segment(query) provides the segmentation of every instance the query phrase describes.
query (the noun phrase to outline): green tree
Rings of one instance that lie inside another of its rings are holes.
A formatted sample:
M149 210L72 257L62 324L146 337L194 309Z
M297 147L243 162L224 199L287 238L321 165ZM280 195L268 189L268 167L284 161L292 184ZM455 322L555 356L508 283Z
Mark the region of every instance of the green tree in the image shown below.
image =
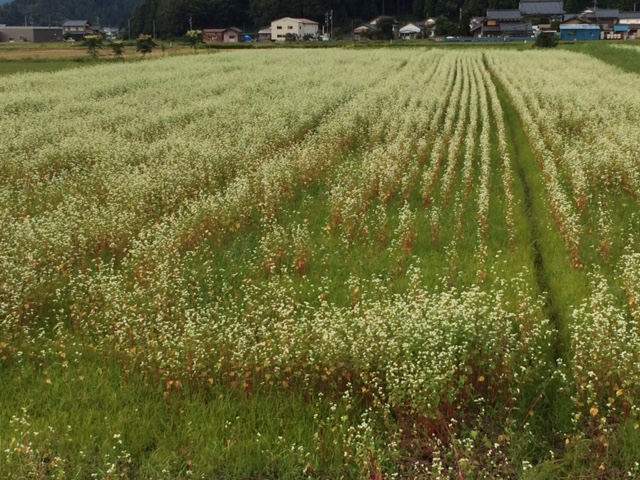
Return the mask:
M92 59L96 59L98 56L98 50L102 48L102 42L103 40L101 36L97 35L89 35L84 38L83 44L87 49L89 55Z
M393 28L395 20L391 17L384 16L386 17L379 17L377 23L377 29L369 32L369 38L377 40L392 40L394 37L394 33Z
M152 52L157 45L154 41L150 35L140 35L136 41L136 52L139 52L143 58L148 54Z
M449 20L446 16L441 15L441 16L437 18L435 26L435 35L440 36L454 36L458 34L458 25Z
M185 38L187 42L195 51L198 45L198 44L202 43L203 39L203 30L190 30L186 32Z
M470 10L463 10L461 16L460 22L458 28L459 34L462 36L470 36L470 21L472 16Z
M110 44L111 48L114 56L118 59L123 59L123 56L125 51L125 47L123 41L115 41Z
M554 48L558 45L558 41L556 37L554 32L540 32L537 37L534 46L537 48Z

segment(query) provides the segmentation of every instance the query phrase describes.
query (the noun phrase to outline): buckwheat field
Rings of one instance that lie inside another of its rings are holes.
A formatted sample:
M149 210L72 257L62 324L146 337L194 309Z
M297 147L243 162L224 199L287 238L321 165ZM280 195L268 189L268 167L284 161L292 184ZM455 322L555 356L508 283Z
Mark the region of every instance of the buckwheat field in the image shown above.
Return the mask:
M640 78L581 53L506 49L338 49L242 51L95 66L48 74L22 74L3 77L0 93L0 478L141 478L420 478L437 479L640 478Z

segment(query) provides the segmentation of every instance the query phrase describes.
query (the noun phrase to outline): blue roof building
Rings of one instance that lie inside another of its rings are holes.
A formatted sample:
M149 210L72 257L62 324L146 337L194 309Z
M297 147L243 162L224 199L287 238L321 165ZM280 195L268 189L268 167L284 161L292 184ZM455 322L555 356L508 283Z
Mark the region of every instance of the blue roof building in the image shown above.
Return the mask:
M562 41L581 41L600 40L601 27L597 25L585 24L577 24L575 25L560 25L560 36Z

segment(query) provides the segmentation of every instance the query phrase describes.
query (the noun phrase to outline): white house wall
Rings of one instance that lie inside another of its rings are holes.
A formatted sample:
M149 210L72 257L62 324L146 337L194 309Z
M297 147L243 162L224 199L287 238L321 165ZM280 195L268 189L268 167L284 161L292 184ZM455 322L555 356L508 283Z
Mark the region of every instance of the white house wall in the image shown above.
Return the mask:
M287 33L293 34L302 39L305 35L317 35L318 29L318 24L309 24L297 21L296 19L290 18L282 18L271 23L271 39L275 41L285 41Z

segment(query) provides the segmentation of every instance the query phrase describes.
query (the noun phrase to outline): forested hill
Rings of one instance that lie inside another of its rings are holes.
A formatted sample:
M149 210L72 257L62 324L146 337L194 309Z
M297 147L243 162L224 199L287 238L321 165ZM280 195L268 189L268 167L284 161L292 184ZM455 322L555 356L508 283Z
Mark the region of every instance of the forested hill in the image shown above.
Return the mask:
M273 20L284 16L305 17L324 24L325 12L334 10L334 26L338 27L344 32L350 31L353 26L382 14L394 16L400 20L416 20L443 15L455 22L467 23L471 16L484 15L487 8L517 8L519 0L145 0L136 11L131 26L134 34L151 32L155 24L156 33L160 36L181 36L191 25L196 28L237 26L249 31L268 25ZM599 8L619 8L623 10L633 10L633 2L639 0L598 0L597 4ZM565 11L576 13L593 4L593 0L565 0Z
M68 19L88 19L93 25L110 26L115 27L125 25L134 12L137 6L141 4L144 0L14 0L8 4L0 6L0 24L15 25L24 25L26 16L27 24L38 25L60 25ZM0 4L7 2L0 0Z

